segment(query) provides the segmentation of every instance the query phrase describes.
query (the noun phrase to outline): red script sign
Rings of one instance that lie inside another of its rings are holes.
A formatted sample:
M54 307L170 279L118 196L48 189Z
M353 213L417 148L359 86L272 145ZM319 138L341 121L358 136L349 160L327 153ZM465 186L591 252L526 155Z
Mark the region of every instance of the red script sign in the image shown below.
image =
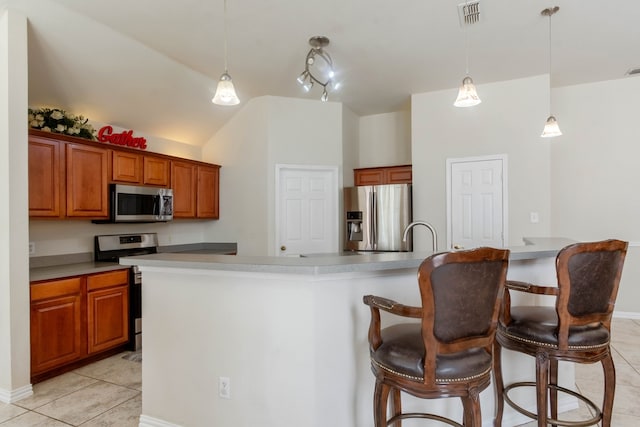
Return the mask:
M125 146L133 148L137 148L143 150L147 149L146 139L142 137L132 137L133 130L130 130L119 133L112 133L113 129L112 126L105 126L100 128L98 134L98 141L103 142L107 142L111 144Z

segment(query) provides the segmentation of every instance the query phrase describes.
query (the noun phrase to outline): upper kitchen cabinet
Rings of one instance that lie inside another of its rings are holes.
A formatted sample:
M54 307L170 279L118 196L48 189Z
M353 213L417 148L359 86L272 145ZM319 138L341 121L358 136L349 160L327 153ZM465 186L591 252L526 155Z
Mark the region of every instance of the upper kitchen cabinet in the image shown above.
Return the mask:
M68 143L66 147L66 190L67 196L66 217L79 217L101 219L108 217L108 156L109 150L84 144Z
M115 150L111 151L112 170L111 181L132 184L136 184L151 185L165 187L169 187L169 160L161 157L140 154L133 152Z
M186 161L171 161L171 178L173 193L174 213L173 211L174 218L196 218L196 201L197 179L197 167L194 163Z
M219 166L211 166L197 165L197 218L204 218L219 219Z
M170 183L170 160L154 156L143 155L143 184L148 185L155 185L164 187L168 187Z
M219 166L189 161L171 161L171 178L174 200L174 218L192 218L215 219L219 218Z
M29 139L28 156L29 204L29 215L32 217L61 217L65 215L61 208L61 197L60 184L61 176L64 166L62 162L60 143L58 141L35 137Z
M358 186L392 184L401 184L412 183L412 165L402 165L400 166L382 167L368 168L354 169L354 181L356 186Z

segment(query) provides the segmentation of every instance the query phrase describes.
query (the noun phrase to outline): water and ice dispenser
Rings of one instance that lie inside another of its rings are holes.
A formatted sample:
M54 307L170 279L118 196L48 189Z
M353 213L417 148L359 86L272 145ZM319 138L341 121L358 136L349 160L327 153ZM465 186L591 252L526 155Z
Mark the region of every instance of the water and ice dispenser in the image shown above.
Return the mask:
M346 211L346 219L347 241L363 241L363 211Z

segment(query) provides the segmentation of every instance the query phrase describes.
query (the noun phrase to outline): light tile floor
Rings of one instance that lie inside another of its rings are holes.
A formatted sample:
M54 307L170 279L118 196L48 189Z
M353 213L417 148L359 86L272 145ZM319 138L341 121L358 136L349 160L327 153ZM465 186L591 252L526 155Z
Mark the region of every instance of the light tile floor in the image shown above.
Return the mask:
M129 353L123 353L98 362L35 385L33 396L12 404L0 404L0 427L59 427L72 426L95 427L137 427L141 410L141 364L122 358ZM616 394L612 426L617 427L640 427L640 320L614 319L612 327L612 344L617 375ZM576 385L579 391L597 403L601 403L603 386L601 364L576 365ZM587 408L582 406L578 410L563 414L563 418L583 419ZM537 424L533 422L521 426L533 427Z
M141 363L124 359L131 352L125 352L34 385L34 395L10 405L0 403L0 427L63 427L72 426L95 427L138 427L141 410Z

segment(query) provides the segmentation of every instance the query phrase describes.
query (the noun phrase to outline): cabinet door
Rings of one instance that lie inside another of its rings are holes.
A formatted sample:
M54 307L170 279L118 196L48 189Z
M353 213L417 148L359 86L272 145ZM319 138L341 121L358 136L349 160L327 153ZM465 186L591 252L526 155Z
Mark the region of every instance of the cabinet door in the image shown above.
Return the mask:
M215 166L205 166L199 165L197 169L197 218L206 218L219 219L219 167Z
M96 147L81 144L69 143L66 147L66 181L67 203L66 215L69 217L108 218L108 150Z
M197 167L194 163L178 161L171 161L171 186L173 190L174 208L174 218L196 218L196 197L197 175Z
M412 165L403 165L405 166L390 167L386 169L386 183L391 184L399 184L412 183Z
M60 143L53 141L38 138L29 140L28 155L29 217L61 217L60 175L61 167Z
M354 169L354 180L356 186L375 185L379 185L384 184L384 172L383 168L368 168L366 169Z
M46 282L31 285L31 307L30 311L31 331L31 371L32 375L64 365L82 358L85 353L83 349L82 306L81 278L68 279Z
M116 346L125 343L129 340L129 297L128 270L120 270L116 271L87 276L87 311L88 333L88 353L93 354Z
M155 185L164 187L168 187L170 182L169 177L170 168L168 159L164 159L156 157L144 155L144 163L143 170L144 176L143 183L147 185Z
M112 180L116 182L123 182L136 184L140 184L142 181L142 155L133 153L116 151L112 151Z

